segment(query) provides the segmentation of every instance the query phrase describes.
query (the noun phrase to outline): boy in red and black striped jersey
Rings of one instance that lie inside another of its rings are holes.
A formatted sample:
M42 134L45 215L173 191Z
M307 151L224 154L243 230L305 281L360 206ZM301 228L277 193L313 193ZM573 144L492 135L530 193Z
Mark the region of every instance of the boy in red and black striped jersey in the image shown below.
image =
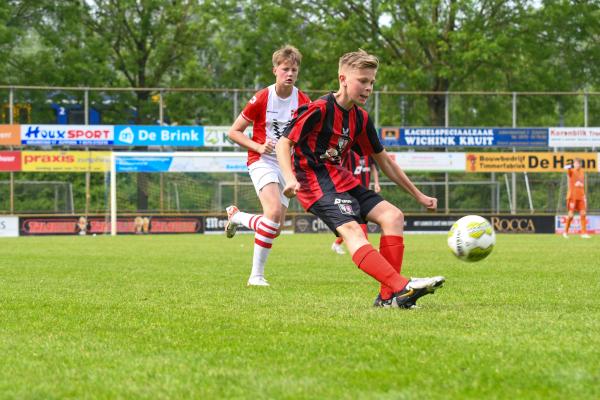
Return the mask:
M353 173L354 177L359 180L361 185L369 189L372 175L374 179L373 191L378 194L381 190L379 183L378 172L376 164L371 156L362 156L351 150L350 150L343 162L344 166ZM340 236L332 243L331 249L338 254L345 254L342 244L344 239ZM367 238L368 238L367 224L365 223L360 225Z
M419 297L434 292L446 280L442 277L408 279L400 274L404 250L403 235L403 215L400 210L377 194L363 186L342 163L350 148L361 155L372 155L380 168L390 179L405 189L421 204L432 211L437 207L437 199L425 195L415 186L396 163L392 161L380 143L374 124L366 111L360 107L364 105L372 92L378 65L377 58L361 50L346 54L340 58L338 75L340 87L336 93L331 93L299 109L297 114L276 146L277 157L286 182L283 193L289 197L296 196L305 209L321 218L337 236L342 236L355 264L362 270L381 283L380 292L375 302L375 306L388 307L412 308ZM368 242L360 226L366 220L381 225L382 233L379 252Z

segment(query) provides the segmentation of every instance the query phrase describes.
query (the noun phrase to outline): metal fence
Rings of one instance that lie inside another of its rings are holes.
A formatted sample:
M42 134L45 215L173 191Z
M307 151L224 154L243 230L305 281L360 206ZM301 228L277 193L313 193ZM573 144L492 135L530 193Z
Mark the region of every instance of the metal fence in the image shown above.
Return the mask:
M166 124L189 125L230 125L256 89L174 88L98 88L76 87L0 86L1 123L78 124ZM438 126L546 127L551 126L600 126L600 92L450 92L376 91L366 107L374 119L376 126L437 126L430 121L438 119ZM560 200L562 174L488 174L432 173L428 174L411 174L423 191L435 194L440 200L440 207L444 212L463 211L559 212L564 202ZM107 178L101 174L85 174L85 178L74 177L70 174L55 173L50 180L80 181L72 189L70 208L74 215L108 211ZM158 212L173 210L219 211L227 201L224 189L228 184L221 184L221 197L207 201L205 196L201 196L203 203L192 206L181 207L183 188L191 187L190 183L168 182L176 178L161 175L156 195L158 200L153 202L152 210ZM244 198L249 208L258 208L256 200L247 193L244 174L234 174L236 185L232 186L231 201ZM36 173L0 173L0 180L10 182L13 188L22 181L35 179ZM2 201L0 213L28 212L12 198L10 202ZM128 193L128 198L120 202L126 209L136 211L135 191L124 189L120 193ZM409 200L394 192L384 179L384 193L412 209ZM57 213L55 207L32 204L30 212ZM591 212L600 210L594 196L589 196ZM121 184L132 188L132 177L120 179ZM210 177L208 187L203 191L212 193L215 177ZM307 91L312 98L316 98L327 91ZM436 114L428 106L433 102L438 104ZM232 175L221 177L222 182L232 181ZM589 184L587 190L595 190ZM47 201L41 204L54 204Z
M24 86L0 86L1 123L56 123L59 118L64 117L68 123L86 124L90 123L125 124L138 122L175 123L181 125L228 125L234 120L256 89L179 88L108 88ZM478 92L374 91L372 99L367 105L367 109L373 116L376 126L486 126L509 127L580 126L600 126L600 92ZM433 119L429 106L431 102L436 103L443 118L438 119L439 124L431 124ZM313 99L324 94L327 90L306 90Z

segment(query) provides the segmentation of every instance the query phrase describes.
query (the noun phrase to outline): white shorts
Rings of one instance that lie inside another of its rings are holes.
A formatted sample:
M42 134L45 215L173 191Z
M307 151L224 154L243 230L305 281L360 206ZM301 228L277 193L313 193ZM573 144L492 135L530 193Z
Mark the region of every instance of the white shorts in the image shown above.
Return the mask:
M285 186L285 180L280 169L279 165L276 160L272 160L261 158L261 159L251 164L248 168L250 176L253 182L257 195L259 195L259 193L263 187L270 183L277 183L279 186L280 199L281 203L284 207L288 208L290 199L283 194L283 190Z

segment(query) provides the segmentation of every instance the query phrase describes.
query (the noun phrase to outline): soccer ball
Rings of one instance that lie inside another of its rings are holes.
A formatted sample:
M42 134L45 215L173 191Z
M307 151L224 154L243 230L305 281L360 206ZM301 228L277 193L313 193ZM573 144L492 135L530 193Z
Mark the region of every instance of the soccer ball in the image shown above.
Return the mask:
M481 260L487 257L492 251L495 244L495 233L490 223L484 217L473 215L468 215L455 222L448 233L448 245L453 254L458 258L464 261L472 262Z

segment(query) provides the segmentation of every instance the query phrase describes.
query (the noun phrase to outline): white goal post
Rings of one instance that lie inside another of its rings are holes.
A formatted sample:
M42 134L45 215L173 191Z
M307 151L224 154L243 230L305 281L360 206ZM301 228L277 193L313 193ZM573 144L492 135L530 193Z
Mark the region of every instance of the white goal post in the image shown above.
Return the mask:
M112 237L117 234L117 173L138 172L157 173L180 172L195 172L214 173L219 172L230 173L247 171L246 162L247 152L183 152L112 152L110 159L110 228Z

